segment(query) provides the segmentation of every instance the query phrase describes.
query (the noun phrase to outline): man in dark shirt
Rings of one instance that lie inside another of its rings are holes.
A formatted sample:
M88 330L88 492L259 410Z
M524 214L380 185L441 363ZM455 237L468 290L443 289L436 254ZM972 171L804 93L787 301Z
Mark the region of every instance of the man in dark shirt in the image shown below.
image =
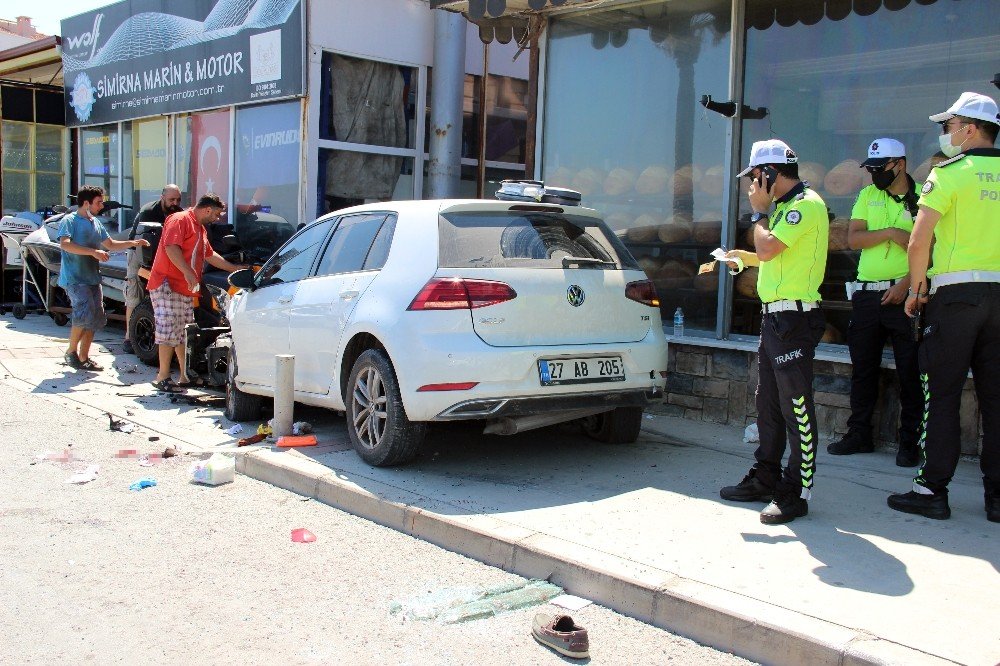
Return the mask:
M180 205L181 193L177 185L169 184L162 189L160 198L143 206L136 215L129 238L134 240L139 223L145 222L164 223L167 216L182 209ZM128 252L125 295L126 313L126 320L123 349L127 353L135 353L129 335L129 324L133 310L142 300L145 296L145 290L139 278L138 273L141 263L141 251L133 249Z

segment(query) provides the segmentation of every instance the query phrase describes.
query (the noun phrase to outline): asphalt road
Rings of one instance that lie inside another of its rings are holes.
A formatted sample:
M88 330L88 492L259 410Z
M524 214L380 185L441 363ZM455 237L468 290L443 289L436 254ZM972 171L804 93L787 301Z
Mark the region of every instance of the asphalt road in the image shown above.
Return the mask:
M137 447L140 453L160 452L169 441L148 442L146 435L110 432L106 424L0 383L0 637L0 663L154 663L423 664L553 664L568 661L534 643L528 631L535 612L553 607L535 607L454 626L414 620L390 612L393 602L454 588L487 587L514 580L512 575L246 477L224 486L206 487L189 483L190 456L166 459L147 469L134 458L115 458L115 451ZM591 664L747 664L742 660L593 605L572 615L591 632ZM70 447L79 462L32 462L38 453ZM66 484L68 477L89 464L100 464L99 478L85 485ZM291 543L290 531L303 526L317 535L316 543ZM145 476L155 476L158 486L137 492L128 490L129 484Z

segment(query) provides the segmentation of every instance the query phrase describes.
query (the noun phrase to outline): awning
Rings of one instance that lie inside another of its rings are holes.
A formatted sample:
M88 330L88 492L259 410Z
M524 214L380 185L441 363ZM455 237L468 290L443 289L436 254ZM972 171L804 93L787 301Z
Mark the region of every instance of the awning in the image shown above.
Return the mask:
M442 9L464 13L471 19L496 18L530 12L535 12L579 5L594 4L605 0L430 0L430 9Z
M10 80L62 86L61 68L62 68L60 41L58 36L52 36L0 51L0 78Z

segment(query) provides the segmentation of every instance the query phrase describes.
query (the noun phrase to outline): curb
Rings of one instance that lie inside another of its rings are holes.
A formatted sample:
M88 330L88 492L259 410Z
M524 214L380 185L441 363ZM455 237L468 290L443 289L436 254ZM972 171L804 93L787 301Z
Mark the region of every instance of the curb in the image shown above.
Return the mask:
M692 639L700 643L761 663L848 666L901 664L914 665L936 665L956 663L866 633L617 557L597 550L479 514L469 515L475 526L421 507L436 504L430 498L366 478L366 486L379 489L375 493L353 484L346 473L328 467L296 452L261 450L236 454L237 472L318 501L430 543L524 577L546 579L575 594L642 621Z

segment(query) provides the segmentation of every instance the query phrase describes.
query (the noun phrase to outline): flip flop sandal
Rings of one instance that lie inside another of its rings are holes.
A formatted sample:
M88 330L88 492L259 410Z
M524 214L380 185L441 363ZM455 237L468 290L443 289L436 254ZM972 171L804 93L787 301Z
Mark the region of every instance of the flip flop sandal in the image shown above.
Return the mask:
M164 379L166 380L152 382L152 386L156 389L162 392L173 393L183 393L185 389L176 385L171 379Z

